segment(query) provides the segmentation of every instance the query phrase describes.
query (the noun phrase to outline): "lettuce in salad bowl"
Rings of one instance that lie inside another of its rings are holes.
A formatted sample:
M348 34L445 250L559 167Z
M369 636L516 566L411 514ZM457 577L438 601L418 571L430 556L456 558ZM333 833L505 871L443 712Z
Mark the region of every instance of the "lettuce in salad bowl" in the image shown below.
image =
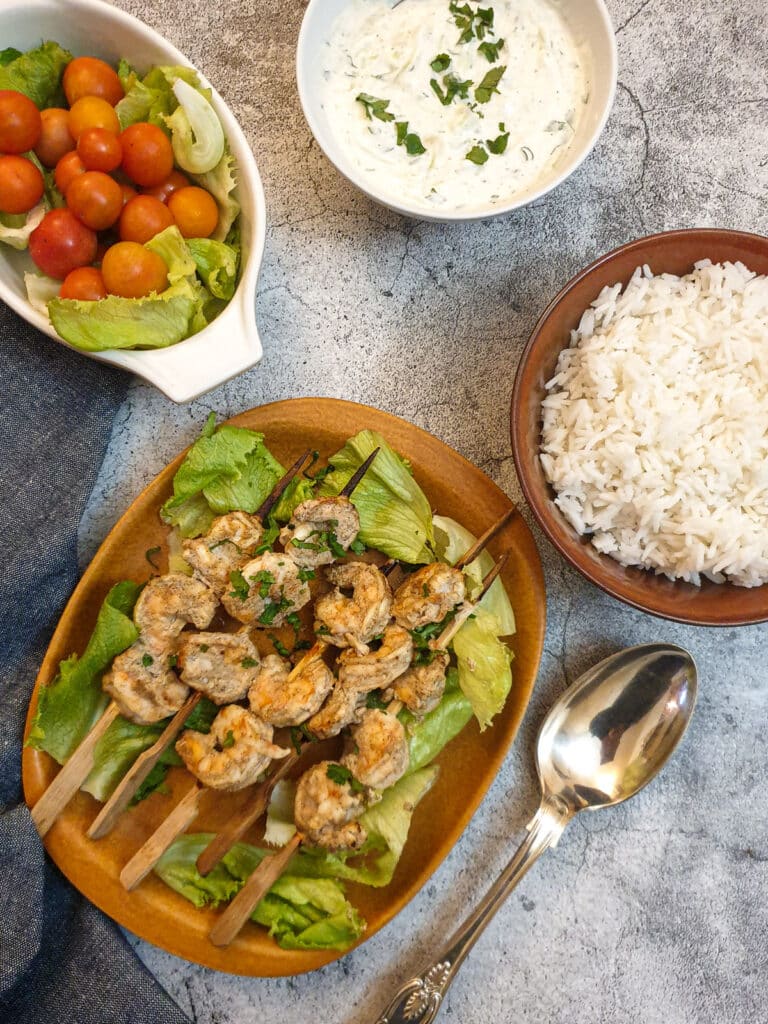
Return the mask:
M114 106L121 130L142 121L157 126L171 141L175 168L214 199L218 213L215 230L200 238L167 230L142 244L167 264L167 287L137 299L111 294L98 301L60 297L61 281L41 271L28 253L29 239L48 213L66 202L55 185L53 169L38 164L46 186L39 204L24 215L0 215L0 298L35 327L89 356L125 368L151 382L177 403L191 400L257 363L263 354L255 320L255 290L264 248L266 216L263 188L249 145L231 112L211 86L172 45L135 18L108 5L78 0L64 7L53 0L37 0L32 6L13 2L0 9L0 26L5 47L0 56L0 88L21 91L40 108L68 105L62 89L62 76L73 55L96 56L116 70L125 96Z

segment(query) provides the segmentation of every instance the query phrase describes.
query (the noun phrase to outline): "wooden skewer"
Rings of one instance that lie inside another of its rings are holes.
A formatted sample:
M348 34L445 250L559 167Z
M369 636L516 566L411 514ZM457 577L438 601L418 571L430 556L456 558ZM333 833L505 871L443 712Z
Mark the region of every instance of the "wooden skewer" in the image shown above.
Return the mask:
M167 749L176 738L194 709L202 698L202 693L197 692L190 696L180 710L176 713L154 744L140 755L120 782L87 831L88 839L99 839L108 833L114 826L118 818Z
M345 497L349 498L366 473L369 468L381 450L377 446L354 473L340 493L338 497Z
M446 650L461 627L475 610L477 606L504 567L509 557L509 552L506 552L493 567L484 578L481 591L475 602L464 604L459 610L454 618L445 628L438 638L429 644L433 650Z
M194 820L198 814L200 799L204 790L197 780L170 814L134 855L121 871L120 880L125 889L130 891L142 881L173 842Z
M256 511L255 516L262 521L266 518L271 511L278 502L289 485L298 474L304 467L307 461L312 455L312 451L308 448L277 483L262 504Z
M238 934L264 895L281 876L291 858L303 840L303 836L298 832L278 851L272 855L265 857L221 915L211 930L209 936L211 942L218 947L228 946Z
M64 765L32 809L31 816L41 838L45 836L59 815L86 779L94 765L95 749L100 739L119 715L119 711L115 702L111 701L102 715Z
M516 512L516 508L513 506L495 523L490 526L464 554L455 564L455 568L463 569L476 559L488 544L504 527Z

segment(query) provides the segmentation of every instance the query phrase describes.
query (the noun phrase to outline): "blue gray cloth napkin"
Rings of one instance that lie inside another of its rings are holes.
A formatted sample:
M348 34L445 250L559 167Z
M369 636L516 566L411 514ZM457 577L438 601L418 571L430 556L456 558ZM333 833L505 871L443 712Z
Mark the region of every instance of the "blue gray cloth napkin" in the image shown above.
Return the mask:
M0 302L0 547L3 569L0 575L0 910L0 1023L16 1024L188 1024L188 1020L140 962L116 926L75 891L46 856L21 795L20 760L24 719L37 670L58 618L78 579L76 531L106 449L114 416L125 393L127 378L120 372L83 357L39 334Z

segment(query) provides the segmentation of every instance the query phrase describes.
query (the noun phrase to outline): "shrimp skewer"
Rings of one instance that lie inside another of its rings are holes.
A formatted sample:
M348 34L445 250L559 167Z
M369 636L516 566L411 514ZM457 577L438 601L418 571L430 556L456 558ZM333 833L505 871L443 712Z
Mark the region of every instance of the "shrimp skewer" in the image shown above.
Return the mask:
M42 838L84 782L93 766L93 755L99 739L119 714L145 724L176 714L155 744L139 757L102 809L88 831L89 838L98 838L108 833L151 770L181 729L200 699L200 693L187 699L189 690L169 668L162 680L147 678L158 674L158 667L175 654L177 638L188 622L201 629L209 625L218 604L217 589L205 579L170 573L152 580L141 593L134 609L134 620L140 631L139 640L115 660L104 680L104 688L113 698L102 716L78 748L62 768L33 809L32 816ZM256 513L255 523L266 517L312 454L307 450L278 482ZM218 518L245 517L245 513L232 513Z
M225 946L232 942L259 903L286 867L293 854L307 841L335 850L359 848L365 840L365 832L358 820L367 807L369 788L352 773L361 754L352 754L339 764L320 762L302 776L296 793L295 812L297 831L289 843L274 855L264 858L212 928L209 937L214 945ZM461 624L467 619L502 570L509 556L506 552L483 580L481 591L475 602L465 604L454 619L443 631L433 646L438 650L447 648ZM394 758L391 743L382 747L383 758L389 779L399 778L407 768L407 761L397 757L396 742ZM399 701L393 701L383 718L394 717L402 706ZM378 737L366 752L371 754L378 746ZM374 766L370 765L371 773L364 776L370 781L375 775Z

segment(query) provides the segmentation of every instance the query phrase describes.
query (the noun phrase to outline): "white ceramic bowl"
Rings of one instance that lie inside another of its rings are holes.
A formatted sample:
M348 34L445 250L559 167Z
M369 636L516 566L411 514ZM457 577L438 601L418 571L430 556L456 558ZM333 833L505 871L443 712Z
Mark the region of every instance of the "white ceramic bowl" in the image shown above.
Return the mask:
M153 384L175 402L185 402L195 398L257 363L263 354L255 319L256 283L264 251L266 220L263 186L249 145L237 122L217 92L212 89L214 105L237 163L243 251L241 277L234 296L220 316L209 326L192 337L167 348L155 350L115 350L98 353L81 353L133 372ZM0 2L0 38L3 46L27 50L50 38L77 55L99 56L115 66L122 56L143 73L155 64L191 66L189 60L151 28L101 0L26 0L22 2ZM28 255L0 245L0 298L29 322L63 345L46 316L34 310L27 300L23 277L25 270L35 270ZM202 83L211 86L201 73Z
M592 67L592 88L586 109L566 161L506 204L452 211L403 201L388 193L376 191L348 158L339 143L323 107L322 48L326 45L334 21L351 0L310 0L302 22L297 51L297 77L299 94L305 116L314 137L328 158L344 176L372 199L401 214L424 220L451 222L482 219L501 215L528 204L553 189L573 173L593 149L604 127L613 104L617 81L617 52L614 31L604 0L551 0L569 25L578 43L588 54ZM403 0L409 4L420 0ZM392 7L397 0L389 0Z

